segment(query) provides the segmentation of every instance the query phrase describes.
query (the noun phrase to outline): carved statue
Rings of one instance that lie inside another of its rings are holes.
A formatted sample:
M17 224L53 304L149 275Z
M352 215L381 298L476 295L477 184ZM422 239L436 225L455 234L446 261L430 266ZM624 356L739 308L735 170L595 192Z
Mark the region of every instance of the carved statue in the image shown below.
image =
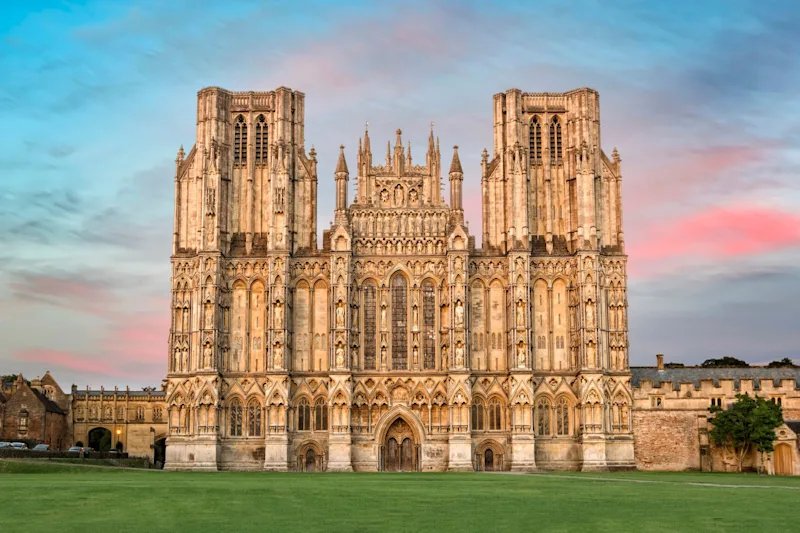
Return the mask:
M336 320L336 328L343 328L345 325L345 311L343 302L339 301L335 312Z
M276 329L279 329L283 327L283 311L281 302L276 302L274 310L274 324Z
M387 353L386 346L382 346L381 349L381 365L386 364L386 355Z
M524 327L525 322L524 309L524 304L522 300L519 300L517 305L516 316L516 321L517 327Z
M278 343L274 346L273 353L273 364L274 368L281 368L283 360L282 347L280 343Z
M384 301L381 306L381 325L383 329L386 329L387 325L387 309L386 302Z
M213 327L213 308L212 304L208 303L205 307L205 327L209 329Z
M587 358L587 363L592 366L596 366L595 361L595 348L593 343L589 343L587 346L586 350Z
M412 310L412 326L413 328L417 328L419 324L418 307L415 305Z
M351 364L353 367L357 367L358 355L358 351L356 347L352 347L351 352Z
M595 324L594 310L594 306L592 302L588 302L586 306L586 324L587 328L593 328Z
M395 205L399 206L403 204L404 199L404 195L402 187L399 186L395 188Z
M344 350L343 345L339 344L336 349L336 353L335 362L337 367L341 367L344 366Z
M456 302L455 313L455 323L456 327L463 327L464 323L464 309L463 304L460 299Z
M518 367L525 367L526 358L525 347L524 343L520 342L517 349L517 353Z
M418 194L416 190L417 189L412 189L409 193L409 198L410 202L416 202L418 199Z
M203 364L204 368L211 368L212 352L212 346L208 343L204 345L203 358Z
M448 368L449 362L449 352L448 347L449 346L445 345L442 348L442 369L445 370Z
M381 191L380 196L380 201L383 203L387 203L389 200L389 195L388 191L384 189L384 190Z
M412 358L413 364L415 367L418 363L418 358L419 350L417 346L414 346L412 352Z
M456 367L462 367L464 364L464 349L461 341L458 341L455 348L455 363Z

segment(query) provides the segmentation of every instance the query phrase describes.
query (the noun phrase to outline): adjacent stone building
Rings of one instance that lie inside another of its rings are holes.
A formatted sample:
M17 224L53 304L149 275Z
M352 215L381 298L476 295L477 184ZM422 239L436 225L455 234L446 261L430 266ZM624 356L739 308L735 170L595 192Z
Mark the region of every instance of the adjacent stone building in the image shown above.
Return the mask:
M0 441L22 441L32 443L44 443L55 449L61 449L71 441L69 412L70 406L69 396L63 392L48 371L42 379L37 378L28 383L21 374L0 393Z

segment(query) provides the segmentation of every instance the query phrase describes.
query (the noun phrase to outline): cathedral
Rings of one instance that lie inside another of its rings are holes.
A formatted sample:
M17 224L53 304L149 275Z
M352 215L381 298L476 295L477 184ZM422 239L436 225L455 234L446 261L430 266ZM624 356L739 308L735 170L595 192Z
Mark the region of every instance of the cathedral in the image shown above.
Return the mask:
M622 224L620 156L615 149L609 158L601 147L599 94L588 87L561 93L527 93L514 88L493 96L493 147L481 157L482 224L479 248L465 221L462 203L465 174L455 145L444 173L439 142L431 128L424 161L415 162L398 129L384 156L366 130L349 168L343 146L335 170L335 219L317 243L317 160L314 148L306 151L303 93L283 87L267 92L232 92L211 86L198 92L196 143L187 154L181 147L176 160L169 365L164 397L167 428L166 468L176 470L379 471L598 470L635 468L631 376L628 360L626 262ZM449 198L443 197L443 172L449 182Z

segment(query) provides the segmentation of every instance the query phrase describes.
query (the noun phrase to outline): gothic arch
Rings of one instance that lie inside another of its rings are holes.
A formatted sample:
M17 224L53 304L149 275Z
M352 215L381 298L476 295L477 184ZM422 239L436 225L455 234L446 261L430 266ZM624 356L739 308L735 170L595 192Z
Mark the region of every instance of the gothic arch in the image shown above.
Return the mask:
M412 410L408 407L404 405L395 405L388 410L378 421L374 430L376 437L375 442L378 445L385 440L388 430L396 420L402 418L410 426L415 439L420 446L425 441L426 435L425 429L421 422Z

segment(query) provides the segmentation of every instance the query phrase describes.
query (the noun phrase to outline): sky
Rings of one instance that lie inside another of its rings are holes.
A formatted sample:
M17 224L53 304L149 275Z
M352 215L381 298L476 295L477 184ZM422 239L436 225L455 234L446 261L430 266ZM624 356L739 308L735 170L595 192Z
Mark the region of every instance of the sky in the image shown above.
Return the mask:
M373 144L379 146L401 127L417 161L423 161L430 121L445 148L457 144L465 172L464 201L471 232L480 238L480 153L492 144L492 95L515 87L527 92L560 92L589 85L601 94L602 147L608 155L617 146L622 159L624 226L629 264L630 365L653 365L658 352L668 361L694 365L713 357L733 356L757 365L788 356L800 361L800 30L800 8L795 1L675 0L668 2L606 1L347 1L30 1L5 4L0 24L0 215L0 374L23 372L29 379L49 370L63 386L158 386L166 372L170 291L169 287L175 153L182 144L188 152L194 141L197 90L207 86L264 91L287 85L306 94L306 149L314 145L319 158L318 227L327 228L333 216L334 171L340 143L353 169L357 142L368 120ZM444 149L445 169L451 153Z

